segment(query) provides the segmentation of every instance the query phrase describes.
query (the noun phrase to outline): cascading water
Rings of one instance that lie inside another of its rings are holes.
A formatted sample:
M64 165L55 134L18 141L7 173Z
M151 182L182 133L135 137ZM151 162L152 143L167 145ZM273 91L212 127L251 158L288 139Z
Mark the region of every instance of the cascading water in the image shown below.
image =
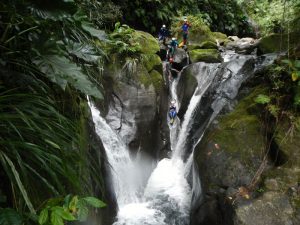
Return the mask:
M267 64L272 63L272 57L267 57L261 61L252 56L240 56L236 54L225 55L227 63L217 64L200 63L192 64L196 69L197 73L193 75L197 78L198 86L194 92L181 125L179 118L170 131L170 138L172 153L171 158L165 158L160 161L152 173L144 190L142 191L136 171L142 170L142 167L137 168L135 163L130 159L128 150L123 142L118 136L100 116L98 111L92 103L90 105L97 133L102 140L105 147L109 162L112 168L114 189L116 193L119 209L115 224L113 225L188 225L190 221L191 208L198 204L201 193L201 187L199 177L193 161L193 150L195 146L200 140L206 128L212 121L215 117L230 100L234 99L242 82L256 70ZM170 98L176 100L176 106L178 110L180 106L177 95L177 85L179 79L175 79L171 84L171 94Z
M111 166L112 170L112 174L113 186L116 196L117 202L119 206L130 203L134 202L138 202L137 192L139 187L139 181L137 180L135 175L136 171L130 159L128 150L125 145L120 139L117 135L100 115L100 111L95 107L93 103L89 102L90 107L92 114L93 119L95 126L96 132L101 139L106 150L108 161Z

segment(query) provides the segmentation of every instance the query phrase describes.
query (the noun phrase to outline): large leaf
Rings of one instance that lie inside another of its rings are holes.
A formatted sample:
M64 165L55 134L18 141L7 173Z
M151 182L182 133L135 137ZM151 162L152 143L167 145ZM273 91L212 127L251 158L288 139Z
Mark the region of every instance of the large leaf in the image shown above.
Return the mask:
M106 205L104 202L94 197L86 197L84 198L83 198L88 204L94 207L98 208L105 207Z
M76 56L78 58L83 60L88 63L99 63L102 57L91 45L76 43L69 43L67 47L69 54ZM102 52L102 55L104 55L104 52Z
M94 25L90 23L82 23L82 28L92 36L97 38L102 41L106 41L107 40L107 36L105 32L106 31L96 29L92 26Z
M6 209L0 209L0 224L3 225L21 225L22 223L22 219L20 215L14 210L9 208L4 208Z
M70 61L70 60L63 56L55 55L45 55L38 57L40 58L33 61L45 75L52 81L58 84L61 88L65 89L67 82L78 90L84 93L84 94L91 95L97 98L103 98L101 93L94 84L90 81L86 75L82 73L81 68L74 63Z

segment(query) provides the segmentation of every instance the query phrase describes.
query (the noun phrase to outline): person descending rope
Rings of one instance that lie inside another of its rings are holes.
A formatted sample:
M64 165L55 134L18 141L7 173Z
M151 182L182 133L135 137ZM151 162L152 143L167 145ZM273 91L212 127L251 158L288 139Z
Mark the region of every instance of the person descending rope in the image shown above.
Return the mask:
M158 39L159 41L163 41L164 46L166 41L166 40L169 36L170 38L170 33L168 29L167 30L165 23L161 28L158 35Z
M170 125L174 125L173 124L177 115L176 107L175 105L176 101L174 100L172 100L169 108L169 115L170 121Z
M169 47L167 53L167 58L169 61L173 61L174 55L176 50L178 46L178 42L174 36L168 46Z
M188 34L189 29L191 26L191 25L185 17L184 22L182 26L183 38L183 45L186 45L187 44Z

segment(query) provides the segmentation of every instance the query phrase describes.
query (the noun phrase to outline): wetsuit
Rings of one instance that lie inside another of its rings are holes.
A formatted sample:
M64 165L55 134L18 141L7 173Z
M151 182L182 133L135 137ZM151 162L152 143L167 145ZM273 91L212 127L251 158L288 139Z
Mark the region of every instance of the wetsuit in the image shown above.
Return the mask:
M183 41L184 45L186 45L188 36L188 30L190 26L191 28L191 26L188 22L184 22L183 26L182 24L183 37Z

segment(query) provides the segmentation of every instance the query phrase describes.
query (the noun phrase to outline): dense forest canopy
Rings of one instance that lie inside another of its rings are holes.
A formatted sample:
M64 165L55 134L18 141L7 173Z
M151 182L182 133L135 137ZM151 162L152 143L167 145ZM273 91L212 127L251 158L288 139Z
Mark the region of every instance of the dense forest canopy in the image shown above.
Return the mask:
M58 207L69 193L85 196L89 195L101 198L103 194L103 178L98 173L101 169L101 156L95 157L95 146L86 143L88 132L86 126L87 116L87 107L86 95L102 100L105 90L102 84L102 66L113 56L134 57L140 54L140 48L133 39L134 29L144 30L155 35L162 24L171 25L175 18L191 15L196 17L213 31L223 32L228 35L254 36L258 33L262 36L272 33L300 32L300 2L296 0L236 0L172 0L142 0L138 1L122 0L2 0L0 4L0 93L1 122L0 137L0 208L6 209L0 213L0 224L9 224L9 220L16 224L37 224L38 218L36 214L49 198L61 197L54 205ZM104 206L95 200L87 199L81 201L96 207ZM62 218L74 220L66 215L51 224L61 224ZM87 206L78 211L85 213L79 219L86 218ZM294 69L298 74L300 66L292 64ZM72 196L73 201L80 201L76 197Z

